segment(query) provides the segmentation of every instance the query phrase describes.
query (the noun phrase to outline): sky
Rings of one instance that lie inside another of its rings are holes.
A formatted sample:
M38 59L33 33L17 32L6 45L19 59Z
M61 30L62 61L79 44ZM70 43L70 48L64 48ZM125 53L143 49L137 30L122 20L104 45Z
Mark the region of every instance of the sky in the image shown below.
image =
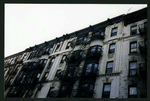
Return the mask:
M4 57L6 57L17 53L23 51L27 48L43 43L43 42L51 40L61 36L65 34L68 34L79 30L104 21L108 19L108 18L112 18L118 16L122 14L127 14L138 10L147 7L147 4L5 4L4 15Z

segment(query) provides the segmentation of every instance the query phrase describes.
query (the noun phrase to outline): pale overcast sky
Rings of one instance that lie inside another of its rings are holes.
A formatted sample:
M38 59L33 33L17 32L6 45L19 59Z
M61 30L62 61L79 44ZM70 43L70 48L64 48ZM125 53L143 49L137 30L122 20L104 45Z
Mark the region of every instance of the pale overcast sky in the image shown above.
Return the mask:
M17 53L26 49L30 47L61 36L67 33L71 33L84 28L89 27L89 25L93 25L99 23L108 19L108 18L112 18L122 14L126 14L147 7L147 4L95 4L5 4L5 11L4 19L5 17L4 34L4 57Z

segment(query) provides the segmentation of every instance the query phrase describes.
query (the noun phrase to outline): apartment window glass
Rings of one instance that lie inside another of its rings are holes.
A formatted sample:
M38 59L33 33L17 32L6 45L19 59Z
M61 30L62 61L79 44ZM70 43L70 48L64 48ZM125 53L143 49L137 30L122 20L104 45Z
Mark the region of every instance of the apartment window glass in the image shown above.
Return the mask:
M115 51L115 44L110 44L109 53L110 55L110 53L114 53Z
M98 64L96 63L94 63L94 66L93 73L96 73L98 68Z
M134 42L130 43L130 53L134 53L137 52L137 42Z
M62 58L60 63L63 63L65 60L67 56L65 54Z
M137 96L137 87L135 86L129 86L129 98L136 98Z
M58 52L59 50L60 45L57 45L55 52Z
M50 61L47 69L50 69L53 64L55 59L53 58L52 57L51 61Z
M96 50L96 46L94 47L92 47L91 52L95 52Z
M136 75L137 69L137 62L130 62L130 66L129 75L131 76Z
M131 28L131 35L133 35L137 34L137 25L133 26Z
M69 41L66 47L67 50L70 46L71 44Z
M37 78L39 78L41 74L42 73L38 73L37 76Z
M111 84L110 83L108 84L104 84L103 93L102 98L109 98L110 96Z
M86 70L86 74L91 72L92 64L92 63L88 64L87 65Z
M49 53L52 53L53 49L54 48L50 48L49 51Z
M108 62L107 64L106 73L112 73L113 67L113 62Z
M101 48L103 47L99 46L98 47L98 52L101 52Z
M117 28L113 28L111 33L111 37L114 36L118 35L117 34L117 32L118 28L116 27Z

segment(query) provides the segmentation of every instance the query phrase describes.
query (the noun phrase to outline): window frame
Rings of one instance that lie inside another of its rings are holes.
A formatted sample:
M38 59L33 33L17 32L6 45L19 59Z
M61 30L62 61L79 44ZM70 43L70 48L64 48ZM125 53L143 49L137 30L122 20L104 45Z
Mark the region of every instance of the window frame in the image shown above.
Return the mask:
M106 69L105 73L108 74L109 74L113 73L114 61L109 61L108 63L107 61ZM110 68L108 68L108 64L110 63L113 63L113 66ZM108 73L108 69L111 69L111 73Z
M136 76L137 74L137 61L130 61L129 64L129 71L128 75L131 76ZM134 69L130 69L130 64L132 63L136 63L136 68ZM135 75L132 75L130 74L131 70L136 70L136 71Z
M60 63L64 63L64 62L67 57L67 55L63 55ZM66 57L65 58L65 59L62 58Z
M113 43L109 45L109 50L108 54L110 54L115 53L116 43ZM112 45L115 45L115 48L114 49L110 49ZM110 51L114 50L113 51L113 52Z
M128 85L128 98L137 98L137 96L138 90L137 85ZM130 92L130 88L134 88L132 87L136 87L136 94L131 95Z
M110 98L111 87L111 83L104 83L103 86L102 98ZM105 87L105 85L110 85L110 91L104 91ZM104 93L109 93L109 97L105 97Z
M69 49L71 45L71 42L68 42L65 49ZM69 46L69 44L70 44L70 45Z
M55 58L53 57L48 64L47 69L47 70L51 70L50 69L52 66L55 60ZM52 61L53 59L53 63Z
M133 41L135 42L130 42L130 53L137 53L137 41ZM131 48L131 44L134 44L132 43L136 43L136 48ZM136 51L131 52L132 49L136 49Z
M116 36L117 36L117 32L118 32L118 27L114 27L113 29L112 27L111 33L111 37ZM115 30L117 30L116 32L113 32L113 30L117 29ZM113 36L113 34L114 34L114 35Z
M138 26L136 25L132 25L130 28L130 35L134 35L139 34L137 32ZM132 28L135 27L136 27L136 32L134 34Z
M59 43L56 47L55 52L58 52L60 49L60 45Z

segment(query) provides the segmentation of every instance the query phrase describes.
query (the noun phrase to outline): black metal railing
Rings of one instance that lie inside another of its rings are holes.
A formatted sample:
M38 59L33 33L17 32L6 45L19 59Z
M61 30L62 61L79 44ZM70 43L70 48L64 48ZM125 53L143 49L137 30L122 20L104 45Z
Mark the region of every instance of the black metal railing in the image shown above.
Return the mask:
M145 78L147 77L147 64L146 63L143 63L139 64L139 71L142 77Z
M140 27L138 29L141 35L146 34L147 34L147 23L143 23L145 24L141 24L137 27Z
M139 49L141 54L144 54L142 53L147 54L147 46L145 41L141 41L140 43L139 41Z

